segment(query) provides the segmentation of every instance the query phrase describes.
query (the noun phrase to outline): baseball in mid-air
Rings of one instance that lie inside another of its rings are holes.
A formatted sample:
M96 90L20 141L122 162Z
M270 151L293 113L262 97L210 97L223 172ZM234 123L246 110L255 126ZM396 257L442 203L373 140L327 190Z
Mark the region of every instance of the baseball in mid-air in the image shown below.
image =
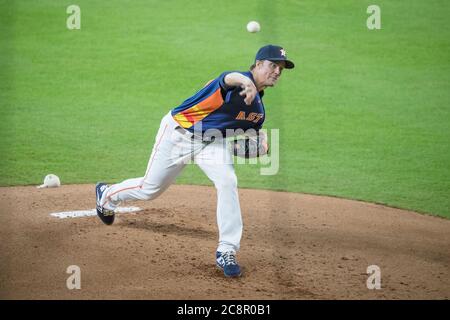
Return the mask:
M260 30L260 24L258 22L254 21L251 21L247 24L247 28L248 32L252 33L259 32Z

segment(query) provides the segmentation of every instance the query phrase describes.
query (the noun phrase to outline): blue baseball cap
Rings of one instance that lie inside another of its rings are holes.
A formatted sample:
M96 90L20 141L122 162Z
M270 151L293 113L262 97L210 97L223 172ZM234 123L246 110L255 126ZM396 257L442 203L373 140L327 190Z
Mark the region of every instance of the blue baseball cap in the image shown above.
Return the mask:
M272 45L267 45L261 48L260 48L256 55L255 60L260 60L281 61L285 61L285 68L287 69L291 69L295 67L294 63L291 61L287 59L286 51L281 47L280 46Z

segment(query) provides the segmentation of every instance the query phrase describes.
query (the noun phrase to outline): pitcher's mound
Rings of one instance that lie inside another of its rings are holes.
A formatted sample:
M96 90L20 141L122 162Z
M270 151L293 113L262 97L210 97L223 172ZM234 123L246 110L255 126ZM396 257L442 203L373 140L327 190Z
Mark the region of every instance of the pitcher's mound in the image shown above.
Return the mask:
M105 226L96 216L62 219L49 215L56 212L94 209L95 205L94 185L69 185L54 189L37 189L33 187L0 188L0 285L0 299L270 299L450 299L450 221L444 219L357 201L290 193L241 189L239 193L244 225L244 231L238 258L244 273L240 279L225 279L215 265L215 251L218 239L216 219L216 191L211 187L173 185L159 198L153 201L129 203L125 206L137 206L145 210L135 213L118 214L113 226ZM67 283L73 265L80 267L81 289L68 290ZM368 289L374 287L376 274L366 274L379 269L381 289Z

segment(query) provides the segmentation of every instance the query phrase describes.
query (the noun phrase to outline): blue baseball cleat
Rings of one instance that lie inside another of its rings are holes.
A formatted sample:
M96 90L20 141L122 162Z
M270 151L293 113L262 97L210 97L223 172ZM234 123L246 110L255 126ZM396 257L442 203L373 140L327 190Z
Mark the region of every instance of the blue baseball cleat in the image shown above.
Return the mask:
M241 270L236 260L236 255L234 251L228 251L226 252L216 252L216 265L222 270L223 270L225 276L228 277L237 277L241 276Z
M102 220L102 222L108 225L109 225L113 224L115 216L113 210L109 210L104 208L101 204L101 200L103 193L106 189L108 187L107 184L100 182L96 184L96 209L98 217Z

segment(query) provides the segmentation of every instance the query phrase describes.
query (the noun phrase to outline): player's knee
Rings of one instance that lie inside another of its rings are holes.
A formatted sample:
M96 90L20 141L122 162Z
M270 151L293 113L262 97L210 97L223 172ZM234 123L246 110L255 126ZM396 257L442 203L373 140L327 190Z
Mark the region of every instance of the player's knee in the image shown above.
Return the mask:
M162 193L162 189L158 186L145 184L141 187L141 189L140 191L142 200L152 200L156 198Z
M237 177L234 173L231 173L224 175L220 180L215 182L215 185L217 189L232 189L237 188Z

